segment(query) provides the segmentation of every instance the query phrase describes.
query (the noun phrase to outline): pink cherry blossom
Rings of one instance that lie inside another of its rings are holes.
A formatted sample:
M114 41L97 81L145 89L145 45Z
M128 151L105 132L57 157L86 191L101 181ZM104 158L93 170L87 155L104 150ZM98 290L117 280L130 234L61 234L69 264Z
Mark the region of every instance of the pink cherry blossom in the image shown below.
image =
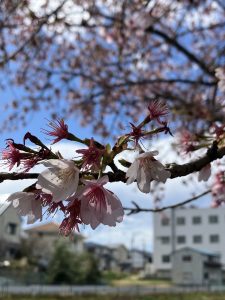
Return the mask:
M195 136L189 131L185 129L183 129L179 132L178 139L179 146L185 154L189 153L196 150L196 143L197 141Z
M164 117L168 115L169 113L168 106L164 103L162 101L156 100L151 102L150 103L148 107L149 112L151 121L152 120L156 120L158 123L163 124L161 120L160 121L160 117Z
M98 171L100 168L101 159L105 151L104 149L100 149L95 145L93 137L90 141L90 143L89 148L85 149L80 149L76 151L78 153L83 155L83 162L82 169L85 171L90 170L94 171Z
M214 182L213 182L211 190L212 195L213 199L213 205L216 206L220 206L223 202L224 204L225 198L225 178L224 173L223 171L219 171L215 176Z
M137 181L137 184L140 191L144 193L149 193L150 191L150 185L151 181L155 180L158 181L165 183L167 179L171 176L171 173L165 169L165 168L159 161L154 158L154 156L158 154L158 151L155 151L151 152L147 152L139 155L132 164L127 171L126 175L127 179L128 177L127 184L131 184L132 182Z
M141 138L143 138L144 134L144 132L141 127L138 127L134 125L134 124L130 122L130 123L132 130L127 136L131 137L134 141L135 142L135 146L137 146L138 143Z
M124 212L122 205L120 201L115 194L108 190L102 186L109 182L108 176L104 176L96 181L84 181L85 187L81 190L79 196L78 194L78 199L81 201L80 216L83 223L89 225L94 229L101 223L105 225L112 226L116 226L116 222L120 222L123 220Z
M81 204L81 200L80 202L77 198L73 198L75 199L65 208L65 213L66 217L63 220L59 228L59 230L62 235L68 236L74 231L78 231L79 233L79 229L78 225L82 223L80 216Z
M19 150L15 147L13 141L9 140L7 142L7 149L2 150L2 160L6 160L5 165L7 165L9 168L10 171L16 164L17 168L20 164L23 157Z
M60 140L68 138L69 133L68 130L68 125L65 124L63 119L56 119L58 120L49 122L48 126L50 129L51 130L47 130L43 129L42 131L47 135L55 138L52 143L53 144L54 144L60 141Z

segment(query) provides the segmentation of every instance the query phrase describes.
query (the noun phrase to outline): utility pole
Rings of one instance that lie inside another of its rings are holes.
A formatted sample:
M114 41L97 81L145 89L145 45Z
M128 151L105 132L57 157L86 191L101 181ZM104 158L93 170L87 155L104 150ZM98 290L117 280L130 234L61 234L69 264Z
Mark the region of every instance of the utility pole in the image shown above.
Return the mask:
M176 223L175 208L172 208L171 211L171 250L172 256L175 251L176 249Z

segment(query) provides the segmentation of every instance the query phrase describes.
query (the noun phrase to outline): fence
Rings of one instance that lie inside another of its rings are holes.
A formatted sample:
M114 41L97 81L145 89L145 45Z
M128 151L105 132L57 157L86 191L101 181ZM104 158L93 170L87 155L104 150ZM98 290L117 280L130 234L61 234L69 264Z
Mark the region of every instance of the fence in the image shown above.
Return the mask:
M0 296L13 295L49 295L70 296L77 295L98 294L107 295L105 294L126 295L137 295L156 294L169 293L167 294L177 293L204 292L225 292L225 286L197 287L166 287L126 286L121 287L101 286L100 285L96 286L84 285L86 286L67 286L45 285L33 285L19 286L7 284L2 284L0 287Z

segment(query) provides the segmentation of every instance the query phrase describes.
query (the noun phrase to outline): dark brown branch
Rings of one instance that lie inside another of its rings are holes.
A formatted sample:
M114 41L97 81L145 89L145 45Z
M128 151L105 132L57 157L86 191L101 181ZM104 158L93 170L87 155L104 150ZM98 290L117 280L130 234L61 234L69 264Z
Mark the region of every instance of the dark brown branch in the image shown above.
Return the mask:
M6 180L16 180L31 179L35 179L37 178L39 174L37 173L15 173L17 172L9 173L3 172L1 173L0 174L0 183Z
M171 205L162 207L160 208L153 209L145 208L141 208L136 202L132 201L134 208L132 208L124 207L124 210L128 210L129 211L128 215L135 214L142 212L150 212L155 213L164 211L170 209L175 209L175 208L183 206L192 202L210 193L211 191L212 190L208 190L198 195L181 202Z
M171 173L171 179L179 177L187 176L188 175L199 171L210 163L215 160L220 159L225 155L225 147L223 147L219 149L217 148L217 144L215 141L210 148L207 151L206 155L200 158L185 164L181 165L175 164L171 164L166 166L167 168ZM31 179L37 178L38 177L38 173L0 173L0 182L3 182L5 180ZM115 168L114 172L109 172L104 175L108 175L110 183L111 182L117 182L119 181L126 182L126 176L125 172L116 168Z
M167 43L173 46L182 53L188 58L192 61L196 63L199 67L209 75L215 77L214 71L212 70L202 61L191 52L178 42L176 39L169 36L166 33L159 30L150 26L145 31L159 36L164 39Z

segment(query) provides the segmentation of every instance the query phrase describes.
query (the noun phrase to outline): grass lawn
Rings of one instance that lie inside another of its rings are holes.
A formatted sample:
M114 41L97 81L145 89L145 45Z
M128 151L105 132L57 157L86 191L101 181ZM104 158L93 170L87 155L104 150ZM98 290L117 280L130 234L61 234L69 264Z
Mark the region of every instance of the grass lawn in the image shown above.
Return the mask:
M131 276L120 279L116 279L111 281L111 285L116 286L126 286L130 285L135 286L133 285L140 286L152 286L163 287L167 287L171 286L171 282L166 280L154 279L141 279L137 277L139 276L133 275Z
M102 296L90 296L92 295L85 296L63 297L51 296L47 297L43 296L10 296L2 297L0 294L0 299L3 300L37 300L35 299L42 300L225 300L225 294L219 293L205 294L207 293L195 293L191 294L187 294L167 295L161 295L139 296L117 296L119 295L112 296L108 295Z

